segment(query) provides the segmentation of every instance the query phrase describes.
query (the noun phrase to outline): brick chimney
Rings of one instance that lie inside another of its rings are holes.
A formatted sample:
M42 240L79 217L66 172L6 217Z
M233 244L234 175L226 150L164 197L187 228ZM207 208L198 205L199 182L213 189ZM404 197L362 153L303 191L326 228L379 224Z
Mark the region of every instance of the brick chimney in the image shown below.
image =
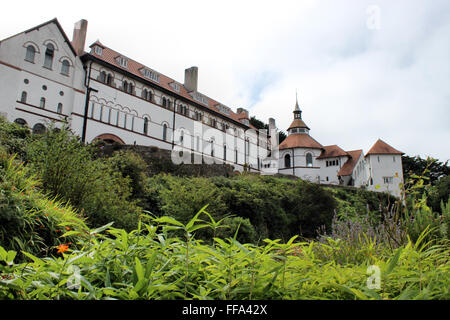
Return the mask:
M80 20L75 25L73 33L72 45L74 48L77 55L80 56L84 53L84 50L87 32L88 21L84 19Z
M186 89L190 92L192 91L196 92L197 91L198 77L198 67L193 66L193 67L186 69L185 70L185 76L184 85Z
M249 119L249 114L248 110L247 110L243 108L237 108L237 113L238 115L242 113L244 113L244 117L247 119Z

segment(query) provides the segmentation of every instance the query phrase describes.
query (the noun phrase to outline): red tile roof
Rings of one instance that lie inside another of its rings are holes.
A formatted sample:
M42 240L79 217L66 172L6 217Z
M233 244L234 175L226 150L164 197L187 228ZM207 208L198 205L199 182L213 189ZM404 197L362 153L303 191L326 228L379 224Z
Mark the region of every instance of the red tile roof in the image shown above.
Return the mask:
M355 151L350 151L346 152L350 157L342 167L338 173L338 176L347 176L352 175L353 171L361 156L362 152L362 150L353 150Z
M322 145L319 143L309 135L307 134L291 134L279 145L279 149L300 148L305 148L322 149Z
M309 130L310 128L306 125L304 121L300 119L295 119L291 124L289 128L287 129L289 130L293 128L307 128Z
M332 145L330 146L324 146L321 155L316 159L323 159L328 158L345 156L349 156L350 155L338 146L336 145Z
M377 154L400 154L400 155L404 154L404 153L398 150L397 150L385 142L380 139L372 146L372 147L366 155Z
M192 97L182 83L180 83L162 74L153 69L146 66L119 53L105 46L98 40L90 46L91 48L96 45L102 46L102 55L98 55L93 49L89 54L94 57L132 74L146 81L150 81L167 90L173 92L174 95L178 95L195 103L206 107L211 110L216 112L225 117L240 123L244 126L247 126L239 120L245 117L241 114L237 114L230 109L228 114L219 111L217 107L220 103L200 93L200 94L208 99L208 105L199 102ZM146 78L141 72L142 69L148 69L155 72L159 75L159 82ZM126 68L119 64L116 58L120 56L128 59L127 68ZM168 84L175 82L180 84L180 91L177 91ZM256 128L251 125L246 127Z

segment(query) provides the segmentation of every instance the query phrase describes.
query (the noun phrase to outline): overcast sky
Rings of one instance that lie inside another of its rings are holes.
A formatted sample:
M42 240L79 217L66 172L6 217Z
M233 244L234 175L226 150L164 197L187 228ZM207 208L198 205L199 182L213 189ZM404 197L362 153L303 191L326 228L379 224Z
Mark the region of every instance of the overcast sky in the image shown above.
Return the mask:
M192 66L199 67L199 91L233 109L243 107L259 119L267 122L269 117L275 117L278 129L285 130L291 124L297 89L304 120L311 129L310 134L323 145L337 144L345 150L363 149L365 153L380 138L408 155L432 156L444 161L450 158L450 0L368 1L364 0L314 1L252 1L248 0L206 1L83 1L16 1L3 2L0 14L0 40L56 17L71 40L74 23L83 18L89 21L86 48L98 39L105 45L182 83L185 69Z

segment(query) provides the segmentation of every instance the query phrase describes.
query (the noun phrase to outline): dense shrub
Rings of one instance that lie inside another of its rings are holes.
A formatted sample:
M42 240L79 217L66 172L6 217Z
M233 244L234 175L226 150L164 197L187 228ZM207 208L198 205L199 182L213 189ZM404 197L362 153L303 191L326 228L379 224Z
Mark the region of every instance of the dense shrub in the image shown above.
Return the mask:
M444 203L449 200L450 194L450 176L445 176L436 181L435 186L430 186L427 191L428 191L428 204L434 212L442 212L441 207L442 203Z
M216 220L222 219L227 215L232 215L246 219L250 222L257 235L257 240L261 240L267 237L287 239L295 235L301 235L305 237L312 237L316 235L317 228L323 224L330 228L334 209L336 204L330 193L319 186L307 182L251 175L241 175L233 178L217 177L210 178L192 177L177 177L162 174L150 178L146 200L150 205L150 211L157 216L166 215L171 216L184 223L192 218L196 212L208 204L208 210ZM249 236L254 233L249 228ZM210 238L208 233L203 237Z
M122 150L114 152L113 156L107 159L111 166L113 170L120 172L124 178L130 178L130 185L132 190L131 197L135 199L142 199L145 194L145 189L148 182L146 173L147 169L147 166L145 162L137 153L127 150Z
M0 149L0 245L6 249L20 251L24 250L39 256L45 256L51 253L55 253L54 247L65 242L76 242L76 238L71 235L61 240L60 236L69 230L73 233L82 231L86 228L80 217L68 206L46 197L38 191L38 182L21 163L6 153L4 149Z
M65 128L61 130L56 130L50 127L45 134L29 144L27 151L31 166L36 174L42 181L43 190L59 200L67 202L80 211L87 219L87 223L92 226L99 226L114 220L115 226L131 230L136 226L140 210L131 199L130 177L124 178L119 171L113 169L109 163L103 159L93 159L93 147L83 145L75 135Z
M222 239L231 238L235 236L237 240L242 243L256 243L260 238L257 232L251 223L249 219L244 218L240 217L225 217L220 227L214 235Z
M7 152L11 154L17 154L17 157L24 160L26 156L26 148L28 140L30 136L30 130L26 127L24 127L16 123L12 123L7 121L4 117L0 116L0 145L5 147Z

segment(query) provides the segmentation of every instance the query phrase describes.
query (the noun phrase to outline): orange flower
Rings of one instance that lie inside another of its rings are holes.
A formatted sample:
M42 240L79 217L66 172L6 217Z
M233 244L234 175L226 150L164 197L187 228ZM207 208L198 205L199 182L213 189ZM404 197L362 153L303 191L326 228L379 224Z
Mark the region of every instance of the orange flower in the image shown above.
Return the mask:
M69 231L71 228L66 226L65 229Z
M69 246L68 248L68 245L62 244L57 247L58 248L58 252L56 253L61 253L61 254L68 250Z

